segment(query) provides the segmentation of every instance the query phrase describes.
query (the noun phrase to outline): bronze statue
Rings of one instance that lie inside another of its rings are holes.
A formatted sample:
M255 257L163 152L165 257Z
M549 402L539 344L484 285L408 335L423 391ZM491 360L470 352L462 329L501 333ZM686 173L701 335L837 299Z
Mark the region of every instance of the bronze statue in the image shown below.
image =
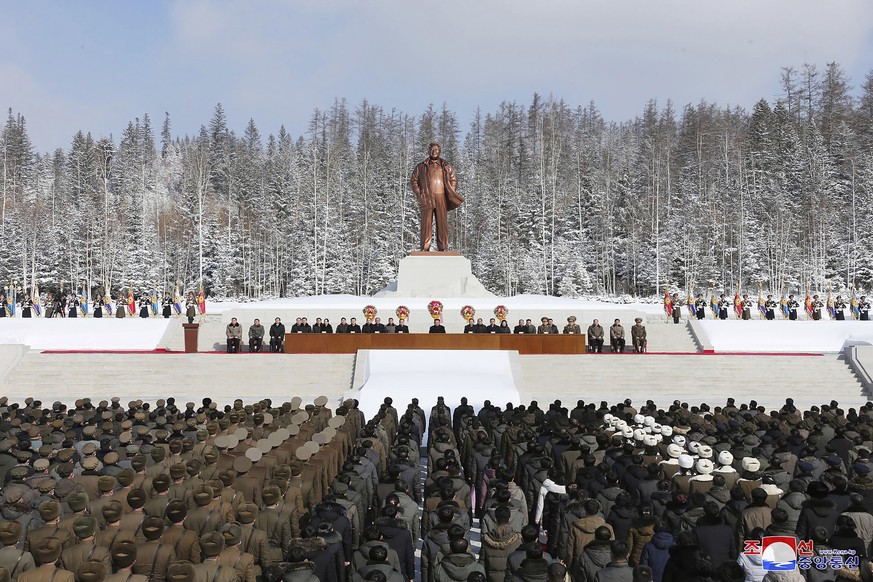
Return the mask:
M457 177L451 164L440 157L441 147L436 143L431 143L428 149L429 157L417 165L411 177L411 187L419 202L421 214L421 251L429 251L432 241L432 229L434 220L436 221L437 239L437 250L442 251L448 250L448 235L447 212L460 206L465 201L457 192Z

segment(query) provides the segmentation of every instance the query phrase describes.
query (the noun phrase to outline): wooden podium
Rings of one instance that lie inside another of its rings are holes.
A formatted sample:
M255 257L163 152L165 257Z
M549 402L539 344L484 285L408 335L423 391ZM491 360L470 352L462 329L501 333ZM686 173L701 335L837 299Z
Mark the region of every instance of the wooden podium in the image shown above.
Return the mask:
M446 334L365 334L361 333L349 334L323 334L289 333L285 336L284 353L305 354L331 354L354 353L361 349L462 350L500 350L517 351L522 355L559 354L582 354L586 352L585 335Z
M198 353L198 348L199 323L187 324L189 323L183 323L184 335L185 353Z

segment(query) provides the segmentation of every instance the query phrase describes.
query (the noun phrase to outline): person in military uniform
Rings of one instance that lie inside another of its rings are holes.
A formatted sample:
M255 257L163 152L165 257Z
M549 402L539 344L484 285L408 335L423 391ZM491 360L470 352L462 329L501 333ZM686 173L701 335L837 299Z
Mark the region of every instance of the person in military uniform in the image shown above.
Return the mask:
M240 547L242 551L251 554L254 560L256 577L260 576L264 570L272 565L268 535L265 531L255 528L254 524L258 516L259 512L257 505L249 502L241 502L237 509L237 519L241 526L241 536Z
M824 306L818 295L817 294L812 297L812 319L816 321L821 320L822 316L822 310Z
M105 305L105 301L102 294L97 293L92 302L93 309L92 312L92 317L97 318L102 318Z
M137 546L137 557L133 567L134 573L147 576L151 582L165 582L168 566L177 560L173 545L161 543L160 539L164 531L164 521L161 517L148 516L143 520L142 531L146 541Z
M165 517L169 525L165 527L164 531L160 539L161 544L173 546L177 559L197 563L201 562L201 552L198 535L194 532L184 528L183 524L187 516L187 506L184 501L177 499L170 501L166 506Z
M62 552L61 543L58 538L47 537L39 540L32 549L34 559L39 566L17 575L18 582L76 582L75 574L58 566L58 562Z
M646 327L642 324L642 318L638 317L635 319L635 323L631 328L631 335L635 354L636 353L643 353L646 351L647 341Z
M103 563L94 561L86 561L79 566L76 571L75 574L77 582L103 582L108 572Z
M95 543L100 546L104 547L111 552L116 545L125 542L134 543L134 533L128 530L121 529L120 522L124 512L122 504L118 499L110 499L110 502L102 507L101 514L106 525L103 529L95 534Z
M724 294L720 294L719 299L717 303L718 311L718 318L725 321L728 317L730 301L726 298Z
M869 321L869 313L871 308L871 304L866 298L866 296L861 296L859 302L858 306L859 310L859 320L864 321Z
M118 298L116 301L115 318L125 318L127 315L127 303L125 298L123 294L119 292Z
M541 317L541 325L537 327L537 334L551 334L553 330L551 325L549 323L549 319L546 317Z
M576 323L577 319L576 316L569 316L567 319L567 324L564 328L562 333L567 334L581 335L581 327Z
M14 520L0 521L0 542L4 546L0 550L0 566L5 566L10 573L10 577L13 582L17 581L19 577L22 573L37 568L32 553L23 549L20 550L16 547L20 539L22 528L20 522Z
M249 553L243 551L240 547L242 536L242 529L239 523L233 522L224 525L221 531L224 538L225 546L222 550L219 555L218 561L220 565L232 568L236 571L237 582L255 582L256 576L253 556Z
M751 320L752 305L752 301L747 294L743 294L741 302L742 318L744 320Z
M283 561L293 538L290 520L284 519L278 510L278 506L281 496L279 488L275 486L268 486L263 489L261 496L264 508L258 514L254 527L266 533L268 538L269 550L269 560L274 563Z
M87 561L97 561L102 563L107 572L111 570L111 559L110 552L104 547L97 545L94 541L94 537L97 531L97 520L90 516L79 516L73 522L73 531L77 539L78 543L64 550L61 556L61 561L65 569L75 572L81 564Z
M799 302L795 298L795 297L792 293L788 298L787 304L788 310L789 320L797 320L798 311L799 307Z
M71 536L69 530L62 528L59 524L62 507L60 503L56 500L46 500L39 504L38 509L39 514L44 523L43 527L31 531L26 534L25 545L25 549L29 550L37 545L40 540L49 537L54 537L59 539L63 548L69 547L74 541Z
M219 531L212 531L201 536L200 542L203 559L202 563L194 565L194 571L193 582L237 582L237 577L236 570L232 567L225 566L219 563L219 557L224 547L224 536Z
M701 320L705 319L707 307L707 302L702 294L698 294L694 304L697 319Z
M115 573L107 575L103 582L148 582L147 576L134 573L132 567L137 559L137 549L135 544L130 541L116 543L111 551L111 559Z
M672 313L674 324L679 324L681 319L681 302L678 293L674 293L671 297Z
M165 292L162 302L162 317L167 319L171 317L172 313L173 305L173 298L169 292Z
M833 304L835 319L839 321L845 321L845 312L847 305L845 301L841 296L842 295L837 295L835 299Z
M765 315L766 319L771 321L775 319L775 311L777 307L777 302L773 298L773 296L769 293L764 304L765 308Z

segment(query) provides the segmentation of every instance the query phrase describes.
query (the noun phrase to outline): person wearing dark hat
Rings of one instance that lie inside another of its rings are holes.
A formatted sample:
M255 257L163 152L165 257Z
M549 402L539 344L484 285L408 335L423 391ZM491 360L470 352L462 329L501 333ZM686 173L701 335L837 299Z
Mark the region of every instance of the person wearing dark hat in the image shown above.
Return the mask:
M185 529L192 531L201 536L206 533L220 529L222 522L221 512L209 507L213 499L213 488L208 485L202 485L195 489L192 496L197 507L193 510L189 511L184 523Z
M314 573L315 567L314 563L306 559L306 555L303 549L298 546L292 546L289 550L287 558L288 566L284 571L282 582L320 582Z
M5 566L8 570L13 581L17 580L20 574L36 567L33 556L27 551L23 549L19 550L16 546L19 541L22 529L20 522L13 520L0 522L0 542L4 546L0 550L0 566Z
M193 582L195 578L195 573L194 564L189 561L179 561L169 566L167 574L167 582Z
M262 572L273 564L270 554L270 546L267 532L260 529L255 528L254 524L259 514L258 508L254 503L243 502L237 507L236 516L242 528L242 535L240 546L244 552L249 553L253 556L256 576L261 576Z
M567 319L567 324L564 328L562 333L567 334L581 335L582 331L580 326L576 323L577 319L576 316L569 316Z
M28 550L36 546L39 541L48 537L53 537L57 538L61 541L62 549L65 549L74 543L74 539L71 535L71 531L63 528L59 524L61 512L61 503L55 500L49 500L41 502L37 510L44 523L43 527L27 532L25 540L25 549Z
M813 530L817 527L822 527L828 532L828 536L835 531L836 522L839 514L833 501L827 498L829 491L826 485L819 481L812 481L807 487L808 500L801 512L797 522L796 534L799 538L807 540L812 539Z
M166 506L165 517L169 525L165 527L160 541L164 544L173 546L177 559L198 564L201 560L201 551L197 534L184 528L184 523L187 517L187 505L181 500L172 500Z
M111 557L113 568L115 573L107 575L103 582L148 582L148 578L145 575L135 574L132 568L136 560L137 554L137 549L135 544L130 541L124 541L114 545L111 551Z
M62 551L60 539L51 537L40 539L32 549L34 559L39 565L35 568L29 570L18 575L18 581L23 582L75 582L75 574L58 566L58 562Z
M371 580L370 575L373 572L379 572L383 575L386 582L406 582L403 577L399 572L394 570L388 560L388 549L383 546L374 546L369 549L368 559L365 565L358 569L352 578L352 582L363 582L366 580Z
M225 542L225 546L220 553L218 561L220 565L233 568L236 572L237 578L237 582L255 582L256 576L253 556L249 553L242 551L240 544L242 537L242 529L239 523L233 522L224 524L221 530Z
M124 542L134 543L134 532L127 530L121 529L120 523L123 513L123 508L120 502L116 499L112 499L109 504L103 506L102 511L102 515L105 525L103 529L95 534L95 543L100 546L107 548L111 553L113 548L118 544Z
M107 571L111 571L111 558L109 550L95 544L94 537L97 530L97 521L94 517L86 516L79 516L73 522L73 531L79 542L63 551L61 557L61 561L65 569L75 572L81 564L87 561L97 561L102 563Z
M169 489L172 483L171 475L161 474L154 477L152 482L152 486L154 493L145 503L143 507L143 513L149 516L155 516L160 517L164 516L167 506L170 500L169 493Z
M103 475L98 478L99 497L89 500L87 513L98 518L98 523L101 527L104 523L102 520L102 509L111 502L113 501L112 495L115 489L116 481L115 477Z
M130 512L124 514L119 524L120 529L134 533L134 541L138 544L144 542L144 537L142 531L142 525L146 516L143 511L143 507L147 499L145 491L141 489L132 489L127 496L127 501L130 508Z
M237 575L235 569L231 567L224 566L219 563L219 556L224 547L224 538L221 532L216 531L212 531L204 534L200 538L201 551L203 558L203 562L199 564L194 565L194 575L193 582L237 582Z
M91 561L85 561L76 569L76 578L77 582L104 582L107 572L106 568L101 562Z
M176 554L173 546L159 542L164 530L164 519L148 515L144 520L142 526L142 531L146 541L137 545L137 558L132 570L137 574L146 575L151 582L166 582L167 567L176 560Z
M282 561L290 546L293 537L290 522L287 518L283 519L278 507L281 497L281 493L278 487L270 485L264 488L261 494L264 508L260 510L254 523L254 527L266 533L268 537L269 549L269 560L274 563Z

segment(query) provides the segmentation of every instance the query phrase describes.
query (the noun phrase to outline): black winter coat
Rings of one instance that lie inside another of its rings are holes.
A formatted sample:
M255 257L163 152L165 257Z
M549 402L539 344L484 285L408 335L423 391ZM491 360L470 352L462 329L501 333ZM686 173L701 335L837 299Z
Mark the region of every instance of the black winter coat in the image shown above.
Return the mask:
M399 519L393 519L385 517L381 517L376 519L374 523L378 528L383 537L383 539L390 547L396 551L401 564L402 572L406 580L411 580L415 578L414 551L413 545L409 531L403 521Z

